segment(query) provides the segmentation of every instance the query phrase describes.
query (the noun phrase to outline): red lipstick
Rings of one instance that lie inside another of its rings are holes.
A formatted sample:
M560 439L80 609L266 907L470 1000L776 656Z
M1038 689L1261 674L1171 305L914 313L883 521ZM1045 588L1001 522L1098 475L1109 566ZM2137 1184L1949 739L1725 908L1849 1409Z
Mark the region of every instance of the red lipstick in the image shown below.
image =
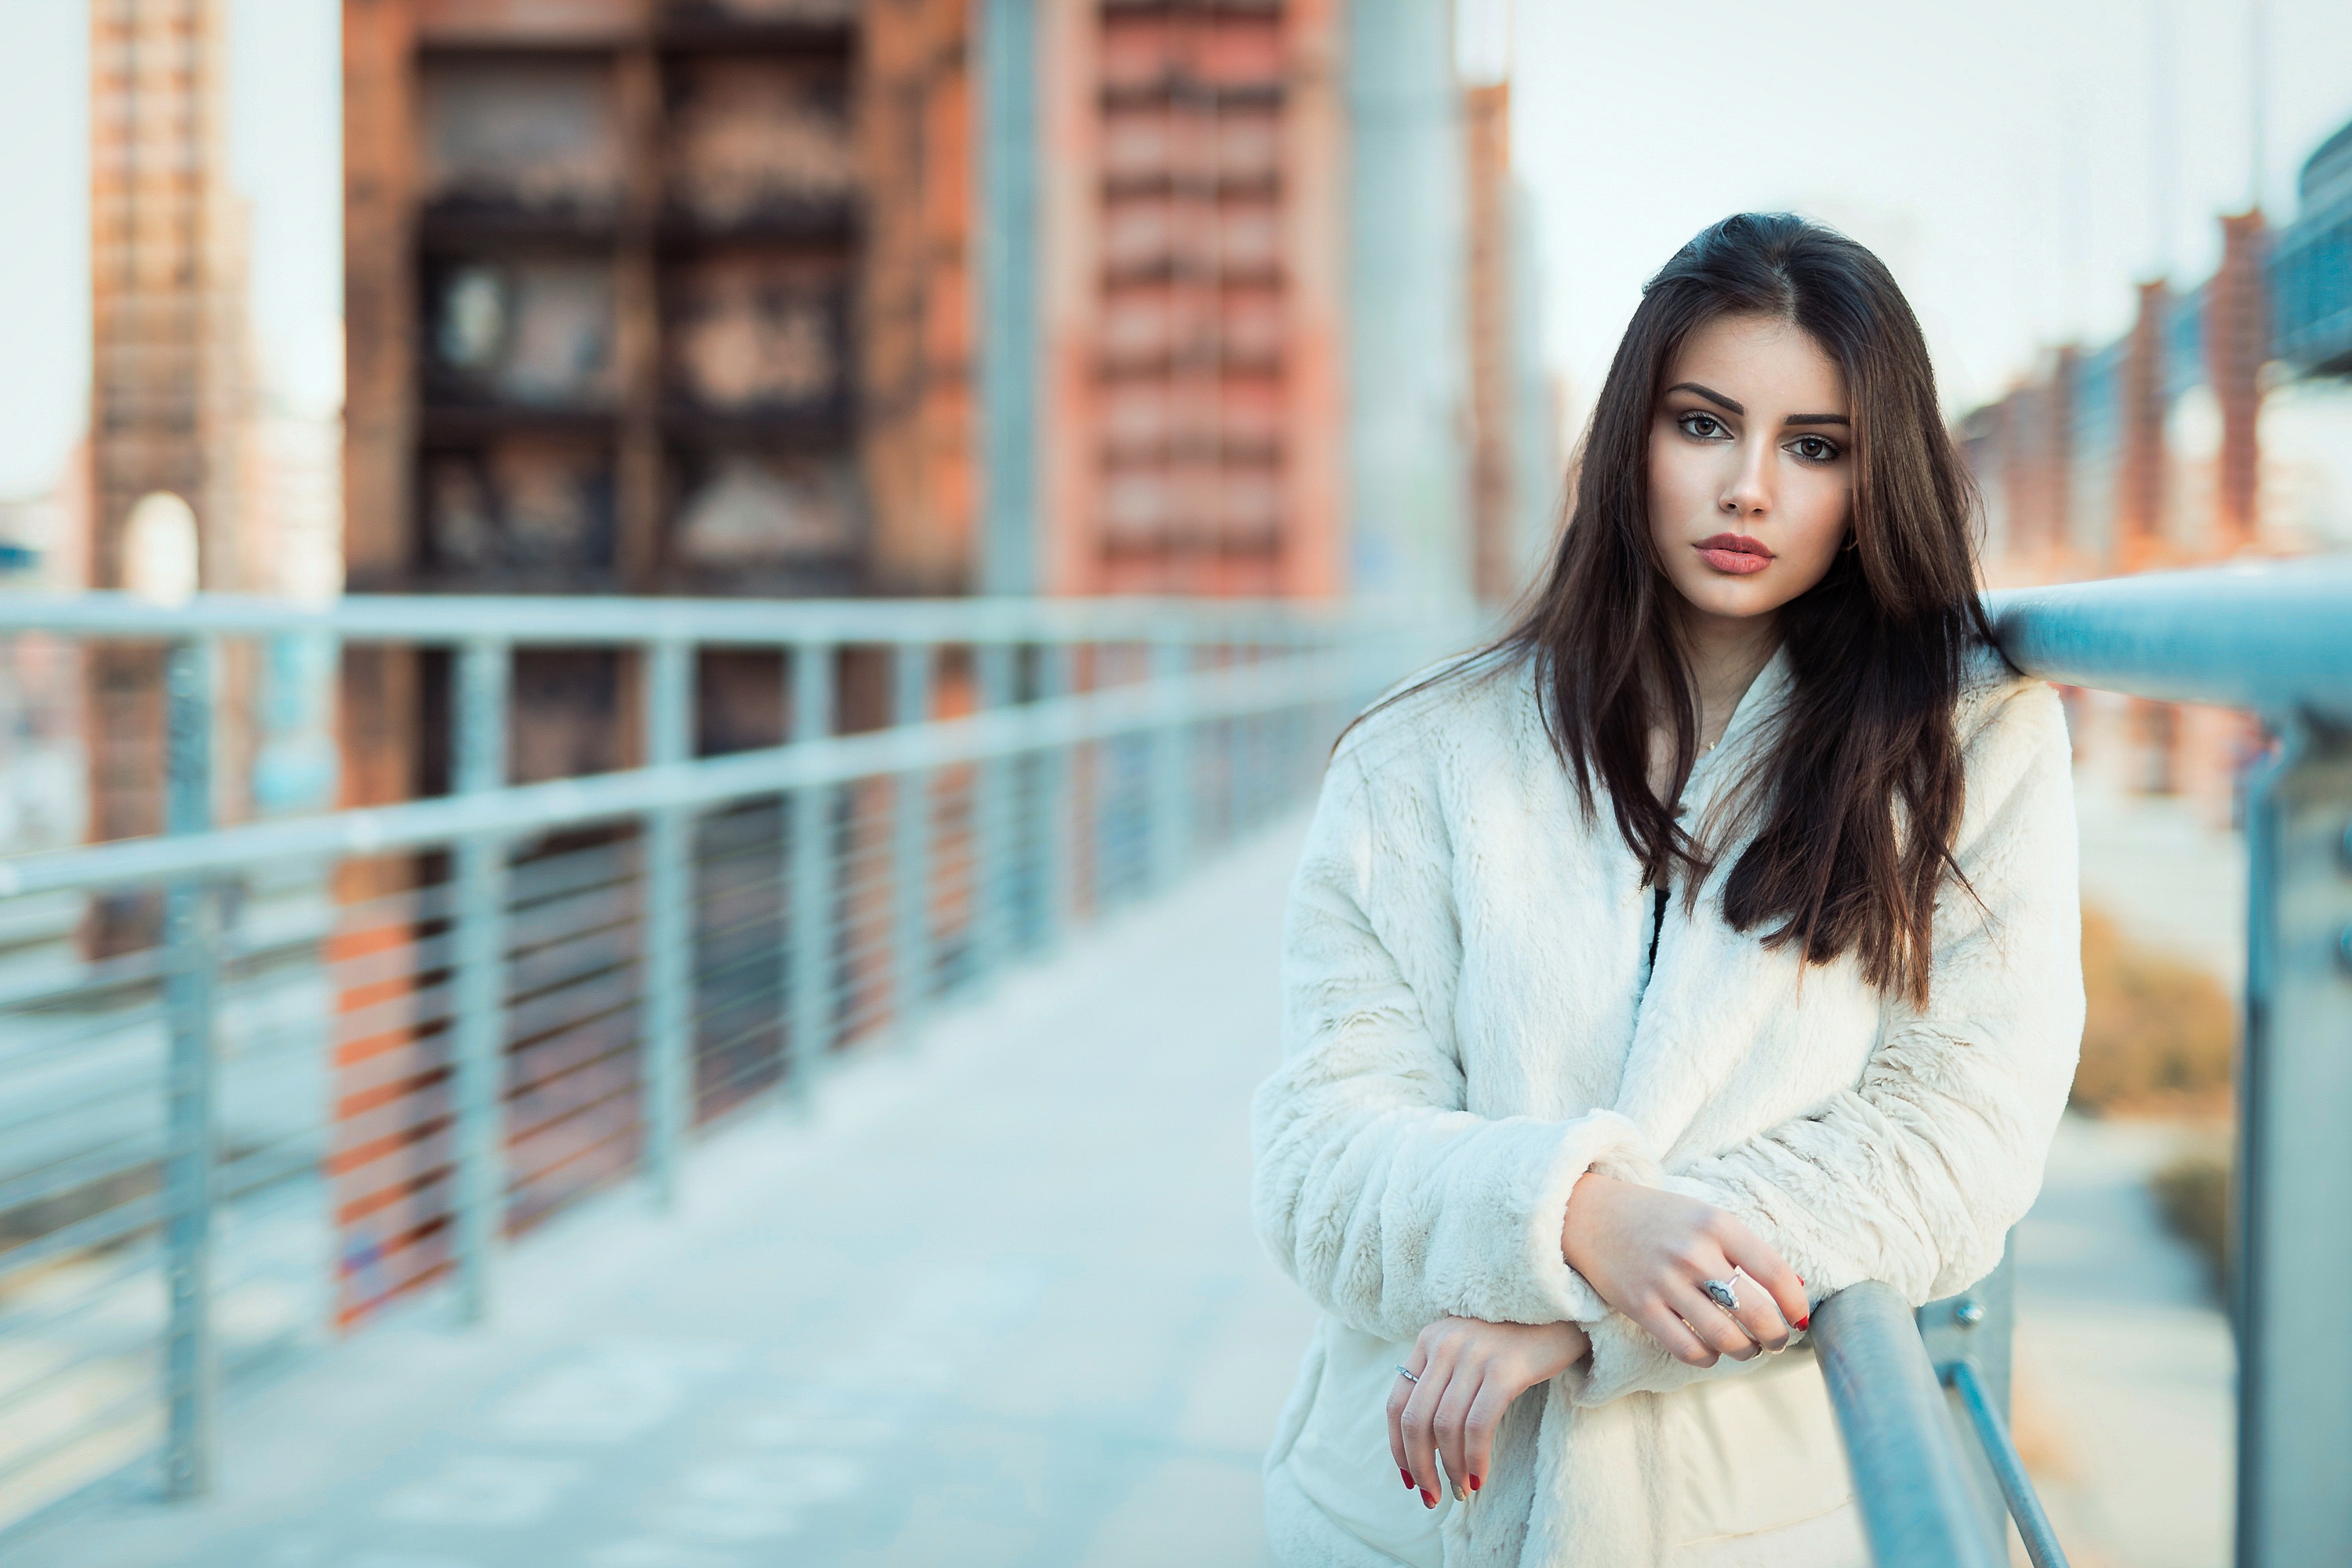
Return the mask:
M1775 558L1773 552L1759 541L1746 535L1724 532L1697 542L1694 547L1710 566L1727 574L1744 575L1761 571Z

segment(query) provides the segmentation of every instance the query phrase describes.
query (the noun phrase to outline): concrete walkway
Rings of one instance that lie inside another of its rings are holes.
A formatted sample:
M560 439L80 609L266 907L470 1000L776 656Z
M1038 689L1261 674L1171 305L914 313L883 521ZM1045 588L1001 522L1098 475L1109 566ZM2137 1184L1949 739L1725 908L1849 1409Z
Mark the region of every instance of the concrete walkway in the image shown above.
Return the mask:
M2147 1181L2199 1131L2161 1122L2095 1121L2070 1115L2062 1126L2036 1207L2016 1234L2019 1319L2013 1395L2015 1433L2075 1568L2223 1568L2230 1559L2234 1457L2234 1344L2200 1259L2164 1228Z
M730 1128L698 1152L679 1215L653 1217L634 1191L592 1205L522 1247L505 1268L495 1322L458 1331L432 1305L340 1347L231 1411L217 1496L197 1508L112 1503L64 1521L9 1552L12 1568L751 1568L765 1564L1239 1566L1264 1563L1257 1463L1312 1321L1307 1303L1263 1258L1248 1226L1246 1097L1277 1056L1276 950L1282 900L1301 826L1295 821L1216 864L1165 901L1118 918L1064 958L939 1024L914 1055L855 1064L824 1085L813 1125L773 1111Z

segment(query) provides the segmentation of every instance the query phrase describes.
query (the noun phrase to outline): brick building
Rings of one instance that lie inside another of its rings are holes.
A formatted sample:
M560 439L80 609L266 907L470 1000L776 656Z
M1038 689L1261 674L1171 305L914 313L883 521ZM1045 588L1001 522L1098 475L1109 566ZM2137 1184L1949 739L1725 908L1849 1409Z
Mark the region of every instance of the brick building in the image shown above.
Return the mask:
M2352 442L2352 125L2317 149L2305 168L2295 221L2275 229L2256 211L2221 216L2221 261L2211 278L2185 291L2160 279L2140 283L2133 325L2104 346L2063 345L2000 400L1964 416L1959 431L1986 500L1986 573L1995 587L2352 547L2352 474L2340 457ZM2087 696L2078 705L2077 744L2137 790L2190 795L2218 821L2232 815L2240 774L2261 743L2250 721L2235 714Z

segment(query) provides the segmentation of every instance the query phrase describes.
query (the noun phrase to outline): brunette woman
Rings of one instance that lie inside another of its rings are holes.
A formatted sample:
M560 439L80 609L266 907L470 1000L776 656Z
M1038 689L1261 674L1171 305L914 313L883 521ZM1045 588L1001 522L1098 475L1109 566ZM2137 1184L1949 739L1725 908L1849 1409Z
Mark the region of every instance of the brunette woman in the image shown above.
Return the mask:
M1412 681L1361 717L1336 751L1293 894L1285 946L1286 1059L1255 1103L1257 1222L1265 1244L1326 1311L1267 1463L1268 1522L1287 1563L1833 1568L1865 1561L1836 1427L1804 1333L1813 1301L1862 1279L1885 1280L1916 1303L1961 1289L1989 1271L2033 1197L2073 1069L2082 1018L2069 748L2055 693L2011 671L1990 643L1970 550L1971 489L1943 426L1921 331L1885 267L1849 238L1787 216L1740 215L1701 233L1651 280L1611 368L1583 445L1569 523L1544 583L1499 643Z

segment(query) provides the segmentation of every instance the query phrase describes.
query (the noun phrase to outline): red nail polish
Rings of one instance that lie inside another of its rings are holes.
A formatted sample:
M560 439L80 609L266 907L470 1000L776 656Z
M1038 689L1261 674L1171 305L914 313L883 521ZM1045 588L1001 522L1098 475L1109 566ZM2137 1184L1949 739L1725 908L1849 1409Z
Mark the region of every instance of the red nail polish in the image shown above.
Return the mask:
M1467 1476L1467 1483L1470 1489L1475 1492L1481 1489L1481 1478L1475 1473Z
M1801 1331L1809 1330L1810 1317L1807 1315L1799 1319L1794 1326Z
M1427 1489L1422 1489L1422 1495L1425 1509L1434 1509L1436 1500L1433 1492Z
M1410 1470L1401 1467L1400 1473L1402 1483L1408 1489L1414 1489L1414 1482Z

